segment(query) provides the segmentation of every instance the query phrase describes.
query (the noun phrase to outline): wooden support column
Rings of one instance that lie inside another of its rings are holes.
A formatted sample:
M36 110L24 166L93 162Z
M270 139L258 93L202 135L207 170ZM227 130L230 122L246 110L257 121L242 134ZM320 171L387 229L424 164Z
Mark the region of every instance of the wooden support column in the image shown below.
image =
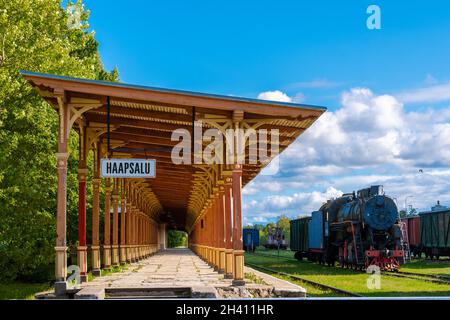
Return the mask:
M131 205L130 216L130 239L129 246L130 258L130 262L135 262L134 251L134 214L135 216L134 209L135 211L134 205Z
M119 264L119 228L119 218L118 214L119 202L119 180L120 179L116 178L112 181L114 181L113 196L112 195L113 203L113 224L112 233L113 231L112 237L113 241L112 246L112 265L114 266L118 266Z
M131 253L131 220L132 212L131 199L129 193L129 186L128 188L128 193L127 191L128 197L126 203L126 220L125 224L126 232L126 251L125 249L126 255L126 260L129 264L132 260Z
M209 262L209 248L210 244L209 239L209 233L210 229L209 224L210 219L209 218L209 208L206 208L206 210L204 218L204 233L205 251L205 260L208 264Z
M244 276L244 254L242 236L242 194L241 196L242 188L242 166L237 163L234 167L232 176L233 204L233 243L234 267L234 275L233 284L238 286L245 285Z
M88 279L87 274L87 254L86 231L86 180L88 172L86 163L87 153L87 147L86 143L87 139L86 134L86 128L84 124L80 124L79 137L79 152L78 175L78 186L79 184L78 193L79 198L78 201L78 236L77 259L77 263L80 270L80 282L87 282Z
M216 240L217 231L216 216L216 199L215 195L216 191L216 188L213 188L213 193L211 203L211 221L212 231L210 241L211 239L212 252L212 256L211 258L214 269L216 272L218 269L217 257L216 253L217 251Z
M143 226L142 228L143 232L142 239L143 253L143 257L144 259L147 255L146 250L147 252L147 217L144 212L143 217Z
M92 242L91 246L92 258L92 274L95 276L101 276L100 264L101 266L100 259L99 234L99 222L100 200L99 190L100 184L100 175L99 170L100 164L101 152L100 143L96 141L95 145L94 156L94 173L92 181L93 187L93 197L92 220Z
M220 267L220 253L219 238L219 234L221 226L220 227L219 220L219 188L216 188L216 191L214 199L214 221L215 229L214 236L215 256L215 267L216 271L219 271Z
M143 253L143 257L144 259L147 255L147 217L144 213L143 216L143 226L142 228L143 232L142 239Z
M224 201L225 203L224 187L222 183L219 187L218 204L218 230L217 235L218 239L219 257L219 270L218 270L220 274L225 274L226 264L225 239L225 220Z
M139 261L142 257L141 236L142 236L141 231L142 221L142 214L139 209L137 216L137 251L138 259Z
M58 181L57 196L56 232L57 232L55 249L56 253L55 258L55 295L63 295L67 289L67 284L66 280L67 276L67 255L66 232L66 221L67 185L67 162L69 155L67 146L70 127L70 111L66 102L66 99L64 91L58 92L54 91L57 96L59 107L59 120L58 141L56 157L57 161L57 179Z
M103 253L103 269L110 269L111 265L111 240L110 242L111 237L110 233L111 227L110 223L111 219L110 214L111 184L111 178L105 178L105 196L104 219L104 230Z
M120 225L120 263L125 265L126 261L126 212L125 183L125 179L121 179L121 204Z
M207 227L208 233L207 231L208 236L207 241L208 239L208 262L211 266L212 264L212 246L213 248L212 239L213 231L212 218L211 216L212 212L211 208L211 204L209 204L208 211L207 216L208 214L207 221Z
M152 227L150 218L148 218L147 225L147 244L149 249L148 250L148 256L150 256L152 252L152 244L151 237Z
M147 234L146 233L147 229L146 228L146 222L147 224L146 216L147 215L143 214L142 219L142 240L141 244L143 249L143 258L147 257L146 256L146 249L147 251L146 244L146 238Z
M137 210L135 206L133 206L132 209L132 229L131 233L132 243L132 261L136 262L137 261L136 246L136 236L137 232L136 227L136 214Z
M144 254L144 258L146 258L148 255L148 220L146 215L144 215L144 220L143 231L144 229L143 238Z
M145 256L145 215L143 212L141 215L141 234L140 238L141 252L141 258L142 260Z
M136 260L140 261L139 248L139 238L140 234L139 229L139 222L140 214L139 209L136 209L135 220L135 254Z
M224 183L224 217L225 221L224 225L225 239L225 278L231 279L233 278L234 268L233 243L233 232L232 217L233 213L232 180L232 172L230 171L223 172L225 178Z
M137 255L139 261L141 258L141 221L142 215L140 210L138 208L137 218L136 216L137 234Z

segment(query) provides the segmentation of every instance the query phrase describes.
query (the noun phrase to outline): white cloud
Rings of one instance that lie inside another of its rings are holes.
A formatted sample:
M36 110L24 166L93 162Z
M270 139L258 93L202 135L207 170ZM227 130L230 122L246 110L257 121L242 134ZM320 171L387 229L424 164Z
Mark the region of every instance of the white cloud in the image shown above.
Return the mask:
M278 90L274 90L276 91L269 91L263 92L258 95L258 99L274 101L283 102L292 102L292 100L289 96L282 92Z
M317 209L330 198L334 198L342 195L342 191L336 189L331 187L322 192L318 191L306 192L298 192L291 195L271 195L260 201L251 200L245 203L243 208L245 212L252 212L247 218L249 221L253 220L254 222L257 217L259 222L264 221L264 219L275 218L283 214L290 216L295 217L301 214L303 215L308 214ZM254 217L255 219L248 219Z
M275 176L259 176L244 189L247 221L266 221L285 214L295 217L318 209L329 196L328 189L349 192L375 184L382 184L389 195L398 199L399 207L403 208L405 196L413 196L409 202L420 209L427 209L438 200L450 206L450 107L441 109L429 109L421 111L407 111L398 98L390 95L376 95L368 88L354 88L342 94L341 101L341 108L333 112L328 112L323 115L287 149L280 156L280 173Z
M416 89L402 92L396 95L397 98L404 103L434 103L446 101L450 101L450 83L443 83Z
M385 164L398 165L450 165L450 108L439 110L427 110L423 112L406 112L401 104L395 97L387 95L374 95L369 89L355 88L342 94L342 107L334 112L327 112L321 117L280 156L281 168L315 166L331 166L346 167L369 166Z

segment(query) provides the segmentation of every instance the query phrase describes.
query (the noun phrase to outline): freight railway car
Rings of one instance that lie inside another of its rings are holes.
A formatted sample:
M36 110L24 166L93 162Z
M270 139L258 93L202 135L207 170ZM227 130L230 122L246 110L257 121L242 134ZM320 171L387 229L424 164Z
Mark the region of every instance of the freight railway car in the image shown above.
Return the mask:
M407 238L405 241L407 241L409 245L409 249L412 256L420 257L422 250L420 235L420 220L419 216L412 216L406 217L401 219Z
M440 256L450 256L450 209L445 211L429 211L420 213L421 237L421 242L423 251L427 257L439 259Z
M290 221L290 249L295 252L294 257L300 260L308 256L309 250L308 228L311 217L303 217L298 219Z
M373 186L349 194L345 194L341 197L327 201L318 211L313 211L310 220L304 218L296 220L291 223L291 247L298 259L306 257L310 260L331 265L338 261L342 267L362 269L374 264L384 270L397 270L404 259L404 252L402 242L402 235L397 206L391 198L385 195L381 186Z
M260 236L259 234L259 230L255 229L246 228L244 229L243 230L243 250L244 250L248 252L254 252L255 250L259 245L259 240Z
M428 258L438 258L441 256L450 256L450 208L440 205L439 200L436 205L431 208L431 211L420 212L419 215L411 216L401 219L405 227L411 252L415 256L420 257L423 253Z

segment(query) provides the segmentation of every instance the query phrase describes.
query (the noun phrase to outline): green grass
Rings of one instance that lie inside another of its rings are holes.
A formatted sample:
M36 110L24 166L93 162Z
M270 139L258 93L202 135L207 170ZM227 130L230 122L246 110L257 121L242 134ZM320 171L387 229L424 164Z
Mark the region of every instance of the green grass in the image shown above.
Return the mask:
M418 273L426 275L437 275L450 278L450 260L426 260L420 259L422 260L413 260L406 264L402 265L401 271L414 273Z
M12 283L4 284L0 284L0 300L11 299L28 299L26 300L34 299L34 295L37 293L53 289L49 283L30 283L14 282Z
M128 264L124 264L126 265L122 265L114 266L107 270L108 269L101 269L101 276L107 276L116 273L124 272L124 271L128 270L129 266ZM88 272L88 282L94 281L93 280L97 277L93 275L92 272Z
M271 249L267 249L261 246L256 249L255 253L259 253L267 255L271 255L283 257L294 258L294 252L288 249L284 250Z
M252 283L264 285L268 285L267 284L264 280L253 273L245 273L244 277L252 282Z
M329 267L305 261L293 261L269 257L258 256L250 254L246 254L245 258L247 262L269 268L279 271L297 275L307 279L356 293L365 296L380 296L391 297L414 296L450 296L450 285L433 283L420 280L400 278L386 275L381 275L381 289L369 289L367 286L368 275L345 269L341 269L336 267ZM310 296L334 296L328 292L328 293L301 282L297 283L306 288Z

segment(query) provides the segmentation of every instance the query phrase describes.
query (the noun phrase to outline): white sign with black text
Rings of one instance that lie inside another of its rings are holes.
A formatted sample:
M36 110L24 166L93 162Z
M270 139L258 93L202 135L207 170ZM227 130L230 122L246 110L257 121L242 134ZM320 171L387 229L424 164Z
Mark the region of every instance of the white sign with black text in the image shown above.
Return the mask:
M156 174L156 160L152 159L101 159L101 177L120 178L154 178Z

